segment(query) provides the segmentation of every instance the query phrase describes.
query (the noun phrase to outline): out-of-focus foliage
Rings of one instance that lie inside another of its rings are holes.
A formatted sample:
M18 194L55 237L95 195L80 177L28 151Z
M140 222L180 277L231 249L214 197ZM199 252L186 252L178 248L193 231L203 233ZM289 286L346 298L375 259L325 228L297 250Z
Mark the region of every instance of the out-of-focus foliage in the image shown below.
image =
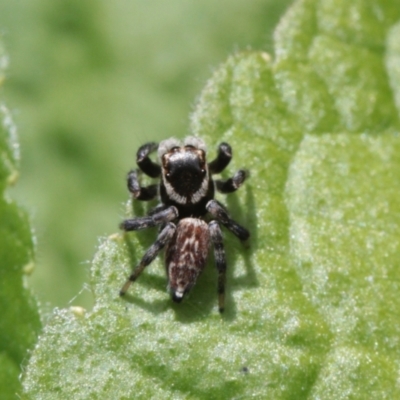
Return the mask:
M160 263L153 263L132 287L126 300L118 298L118 291L126 275L155 236L150 232L116 235L102 240L91 267L91 281L95 299L94 309L86 314L79 310L57 310L41 338L28 367L24 382L26 398L52 399L56 396L78 399L97 398L129 399L144 398L204 399L217 398L328 399L395 399L400 397L398 374L400 326L399 322L400 184L399 88L400 26L400 8L385 1L303 0L295 3L276 30L274 59L264 52L243 52L230 57L213 75L204 89L192 118L192 132L203 136L211 147L224 139L232 144L235 154L229 173L243 165L251 170L251 178L240 191L224 199L235 218L249 228L252 235L249 249L244 249L228 232L225 239L229 263L227 312L221 318L216 309L216 272L208 268L184 304L172 304L165 290L165 275Z
M122 202L126 197L125 174L134 164L136 148L146 140L157 140L175 135L182 137L188 133L188 114L210 71L236 49L272 49L272 29L291 0L233 0L189 2L156 0L151 2L120 0L111 1L99 0L22 0L0 2L0 25L11 61L6 88L7 97L19 128L22 151L21 181L13 194L31 211L38 238L38 268L32 278L35 290L42 301L61 306L66 304L79 290L87 277L87 262L92 256L98 236L114 232L123 214ZM90 293L86 290L75 303L89 305Z
M33 242L28 217L15 202L9 199L5 192L9 186L16 181L18 174L19 147L16 135L16 128L2 98L0 108L0 311L0 396L1 400L16 399L16 393L21 391L21 384L19 378L23 361L26 361L28 357L27 350L32 347L36 340L40 326L39 316L36 304L31 294L24 285L25 275L33 269ZM4 68L7 63L7 58L4 53L2 44L0 41L0 87L4 78Z

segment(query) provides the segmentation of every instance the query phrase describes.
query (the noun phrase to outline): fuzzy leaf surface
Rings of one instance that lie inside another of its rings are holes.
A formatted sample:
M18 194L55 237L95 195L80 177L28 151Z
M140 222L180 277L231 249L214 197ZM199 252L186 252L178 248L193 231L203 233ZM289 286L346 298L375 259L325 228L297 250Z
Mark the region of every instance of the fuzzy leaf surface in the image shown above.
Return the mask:
M398 198L400 194L398 121L399 99L399 30L395 24L400 15L400 8L383 1L305 0L296 2L282 20L275 33L275 60L263 52L247 52L232 56L214 74L204 89L192 118L192 133L205 137L211 158L217 143L227 140L233 147L234 159L223 176L228 178L237 168L246 167L251 171L251 178L238 192L223 199L232 215L251 231L250 248L245 248L226 231L225 238L228 262L228 295L225 314L221 317L217 312L216 274L212 261L185 303L176 306L168 298L163 262L153 263L132 287L126 300L118 298L118 291L129 272L155 237L156 231L112 236L102 241L91 267L92 286L96 302L93 310L86 313L79 309L58 310L44 332L31 360L24 381L26 398L50 399L57 397L80 399L111 398L115 399L148 398L200 399L219 398L328 399L397 398L400 393L397 376L399 363L398 264L400 229ZM134 215L142 215L145 211L143 204L135 204Z
M27 351L32 347L36 340L40 326L39 316L37 306L31 294L24 285L24 276L33 266L33 246L32 235L27 214L14 202L8 199L5 193L6 188L16 180L18 173L18 144L14 125L9 112L5 106L1 103L0 108L0 308L1 312L0 325L0 376L1 398L6 400L15 399L16 393L21 391L21 384L19 378L22 368L22 364L28 357ZM0 85L4 77L4 69L8 59L0 47Z

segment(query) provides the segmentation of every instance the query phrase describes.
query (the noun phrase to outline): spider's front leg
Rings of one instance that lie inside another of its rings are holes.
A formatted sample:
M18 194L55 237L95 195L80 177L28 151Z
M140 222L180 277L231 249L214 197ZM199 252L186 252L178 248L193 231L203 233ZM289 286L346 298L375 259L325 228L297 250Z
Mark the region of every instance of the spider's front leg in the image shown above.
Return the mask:
M158 190L158 185L154 184L142 188L139 181L139 175L140 171L152 178L158 178L161 174L161 166L153 162L149 157L150 154L158 149L158 144L154 142L150 142L140 147L137 152L136 162L139 168L138 170L130 170L127 177L127 185L128 189L132 194L135 199L145 201L152 200L157 196Z
M157 196L158 190L158 184L153 184L146 187L141 187L138 177L139 170L132 170L128 173L127 180L127 185L128 189L132 194L135 199L144 201L148 201L153 199Z
M226 272L226 267L227 267L224 247L223 243L223 239L221 229L217 221L213 220L209 224L210 237L214 247L214 256L218 273L218 288L217 286L218 293L219 311L221 314L224 310L225 304L225 294Z
M137 152L137 157L136 161L138 166L144 173L153 178L158 178L161 174L161 166L153 162L149 157L150 154L158 149L158 143L153 142L149 142L140 147Z
M158 254L172 238L175 232L176 228L175 224L169 222L162 230L158 236L156 241L151 245L142 258L140 262L135 268L123 286L120 291L120 296L123 296L127 291L132 282L134 282L142 272L146 266L150 264L155 258Z
M232 156L232 151L231 147L228 143L222 142L218 147L218 153L216 158L208 164L209 170L211 174L217 174L224 170L231 160Z
M238 170L234 175L233 177L226 180L225 181L221 180L215 180L216 187L219 192L225 194L233 192L240 188L240 187L248 176L248 172L244 170Z
M207 211L218 221L222 224L241 240L243 241L248 239L250 235L249 231L245 228L240 225L230 217L224 208L215 200L210 200L206 205Z

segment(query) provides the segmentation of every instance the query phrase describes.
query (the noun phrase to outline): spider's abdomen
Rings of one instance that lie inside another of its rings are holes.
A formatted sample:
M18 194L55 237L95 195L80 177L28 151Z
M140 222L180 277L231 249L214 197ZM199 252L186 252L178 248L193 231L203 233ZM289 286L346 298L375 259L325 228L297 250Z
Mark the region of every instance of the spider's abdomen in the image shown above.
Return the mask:
M210 237L208 224L201 219L193 218L185 218L179 221L174 236L166 248L166 266L169 282L169 287L173 301L180 302L185 294L194 286L198 277L204 268L207 260L208 253L210 242Z

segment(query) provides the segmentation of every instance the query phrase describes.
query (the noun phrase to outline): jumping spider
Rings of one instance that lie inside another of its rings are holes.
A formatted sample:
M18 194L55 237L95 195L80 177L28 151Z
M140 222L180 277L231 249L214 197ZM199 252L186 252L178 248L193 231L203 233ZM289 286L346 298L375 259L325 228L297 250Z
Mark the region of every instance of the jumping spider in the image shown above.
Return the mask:
M218 148L218 156L207 164L205 143L197 137L187 137L183 144L175 138L167 139L158 144L151 142L140 147L137 153L137 163L139 170L132 170L128 173L127 182L128 189L136 200L148 201L159 195L162 203L149 212L147 216L124 220L119 227L125 231L131 231L160 226L160 231L156 240L146 252L120 291L121 296L125 294L130 285L155 258L162 248L166 247L165 259L169 285L172 298L175 302L180 302L184 296L193 286L205 266L211 241L214 248L214 254L218 276L219 311L223 313L226 275L226 260L220 223L243 241L250 237L249 231L230 218L223 206L213 198L215 189L224 194L236 191L246 179L246 171L238 170L232 178L225 180L213 180L211 175L220 173L229 163L232 157L232 151L229 144L221 143ZM144 187L140 186L138 177L140 170L154 179L161 177L161 182ZM150 160L149 154L157 150L161 166Z

